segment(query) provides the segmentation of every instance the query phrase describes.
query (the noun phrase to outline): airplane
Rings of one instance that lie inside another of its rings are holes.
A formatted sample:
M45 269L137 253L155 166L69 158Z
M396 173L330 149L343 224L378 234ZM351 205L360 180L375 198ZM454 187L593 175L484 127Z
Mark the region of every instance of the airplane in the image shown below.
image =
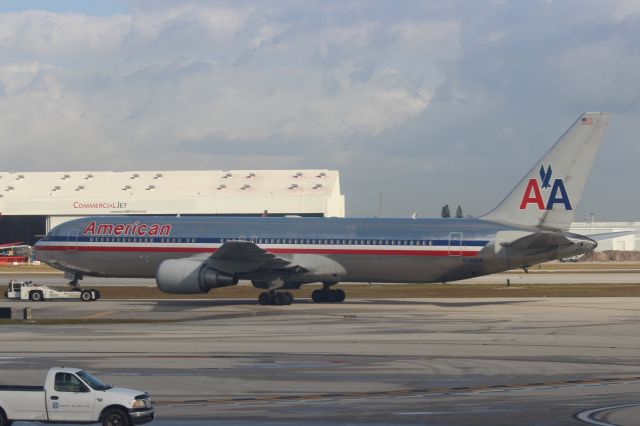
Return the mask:
M24 242L14 242L12 243L0 244L0 256L22 256L31 257L31 246L24 244Z
M207 293L214 288L236 285L239 280L248 280L257 288L265 290L257 299L261 305L288 305L294 299L289 291L309 283L322 283L322 288L312 292L313 302L338 303L345 300L345 290L331 288L340 282L379 282L434 283L455 281L520 268L586 253L596 249L597 240L613 237L605 234L585 236L568 232L611 115L605 112L583 113L494 210L478 218L296 218L282 217L167 217L103 216L80 218L54 227L34 246L38 259L64 272L74 286L84 276L137 278L144 277L155 278L159 289L166 293L183 294Z

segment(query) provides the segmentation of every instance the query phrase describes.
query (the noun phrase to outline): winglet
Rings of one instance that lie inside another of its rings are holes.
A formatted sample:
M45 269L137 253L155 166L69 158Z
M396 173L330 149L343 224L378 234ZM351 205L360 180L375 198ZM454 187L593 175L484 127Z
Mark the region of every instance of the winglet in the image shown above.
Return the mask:
M590 170L605 133L611 114L606 112L588 112L581 115L576 121L541 159L532 168L519 183L495 209L480 218L491 221L537 227L542 229L567 230L575 217L575 210L582 196Z

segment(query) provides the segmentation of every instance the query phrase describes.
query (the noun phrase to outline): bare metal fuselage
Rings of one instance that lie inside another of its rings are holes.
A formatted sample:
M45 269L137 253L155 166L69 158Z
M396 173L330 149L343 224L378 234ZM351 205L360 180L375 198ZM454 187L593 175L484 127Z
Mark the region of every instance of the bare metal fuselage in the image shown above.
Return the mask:
M252 241L261 248L284 259L301 261L305 264L314 264L329 259L346 271L339 281L356 282L400 282L423 283L459 280L530 265L587 252L595 247L588 238L570 234L575 244L559 247L547 247L543 250L511 250L495 246L497 232L538 232L538 229L511 226L475 219L389 219L275 218L187 217L109 217L78 219L56 227L34 247L39 259L57 268L82 275L112 277L155 277L159 266L165 259L200 258L204 260L226 242L237 240ZM238 279L259 280L271 279L270 272L257 270L237 273ZM289 281L300 283L320 281L316 275L306 272L287 276Z

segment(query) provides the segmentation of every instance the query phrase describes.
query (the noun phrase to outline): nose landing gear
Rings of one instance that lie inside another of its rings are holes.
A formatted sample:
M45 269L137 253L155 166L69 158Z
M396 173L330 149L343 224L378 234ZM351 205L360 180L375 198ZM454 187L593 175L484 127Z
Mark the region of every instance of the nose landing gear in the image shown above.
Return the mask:
M333 290L326 285L321 289L317 289L312 292L312 300L316 303L341 303L345 300L346 296L345 292L341 289L337 289Z

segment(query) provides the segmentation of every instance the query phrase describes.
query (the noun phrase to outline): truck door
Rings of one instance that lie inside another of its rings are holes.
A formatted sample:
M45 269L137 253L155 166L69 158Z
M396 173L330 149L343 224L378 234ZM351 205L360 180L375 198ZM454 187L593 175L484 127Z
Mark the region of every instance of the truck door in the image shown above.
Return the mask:
M93 415L95 399L93 390L86 385L75 375L71 373L59 372L55 374L54 389L47 389L47 408L50 421L62 421L66 422L83 421L90 421L94 420Z

